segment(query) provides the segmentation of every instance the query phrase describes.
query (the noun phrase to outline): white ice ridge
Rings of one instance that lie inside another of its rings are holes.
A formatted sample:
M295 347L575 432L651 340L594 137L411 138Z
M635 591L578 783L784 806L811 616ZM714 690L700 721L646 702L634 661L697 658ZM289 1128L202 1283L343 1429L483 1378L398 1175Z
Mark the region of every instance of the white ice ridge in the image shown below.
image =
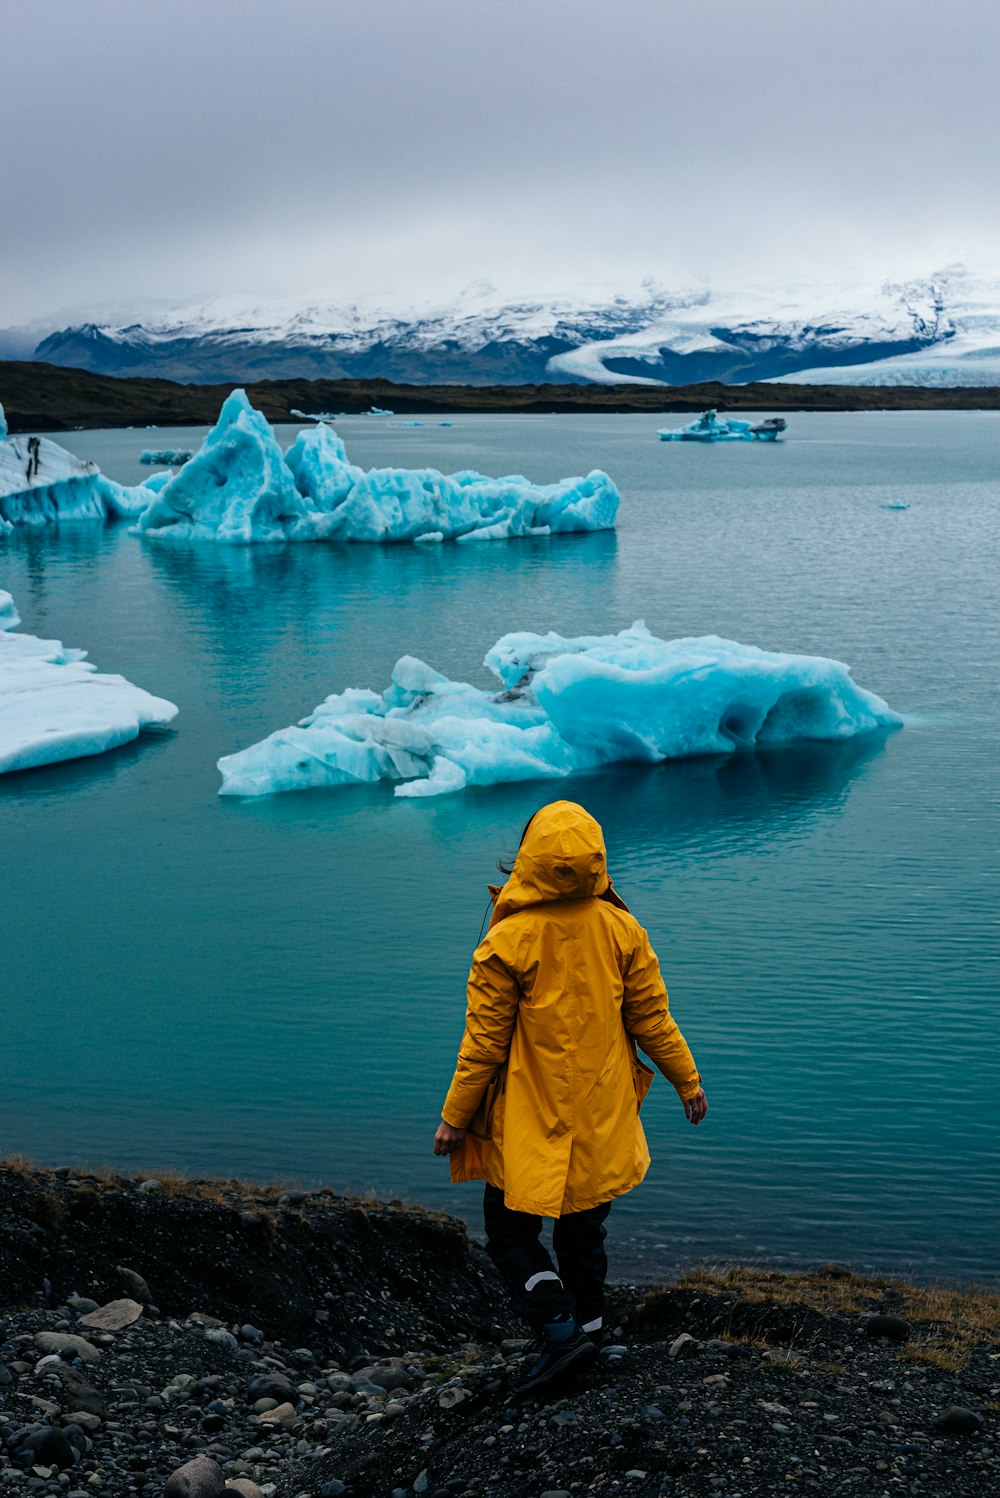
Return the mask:
M640 621L618 634L567 639L555 634L507 634L489 650L484 663L502 684L497 692L450 680L410 655L398 660L385 693L353 688L329 697L305 720L220 761L223 794L247 796L379 780L397 781L396 796L430 796L470 786L567 775L617 761L655 762L670 758L723 753L811 740L837 740L900 725L902 721L881 698L855 684L846 665L826 658L771 652L713 636L662 641Z
M98 674L95 666L85 661L86 651L65 647L59 642L14 632L20 621L10 594L0 590L0 773L31 768L63 760L99 753L131 741L145 728L165 726L178 714L176 705L151 695L117 675Z
M332 428L322 424L303 431L285 455L265 417L251 406L244 391L235 389L225 401L217 423L193 458L163 485L138 523L142 533L159 538L245 542L291 540L384 542L477 541L613 528L621 497L611 479L601 471L540 487L520 475L493 479L469 470L448 476L432 469L383 468L366 472L349 462L343 443Z
M106 478L93 463L83 461L51 440L34 436L8 436L3 410L0 405L0 533L9 532L17 524L37 526L68 520L104 520L112 516L136 516L148 505L151 495L143 486L127 488Z

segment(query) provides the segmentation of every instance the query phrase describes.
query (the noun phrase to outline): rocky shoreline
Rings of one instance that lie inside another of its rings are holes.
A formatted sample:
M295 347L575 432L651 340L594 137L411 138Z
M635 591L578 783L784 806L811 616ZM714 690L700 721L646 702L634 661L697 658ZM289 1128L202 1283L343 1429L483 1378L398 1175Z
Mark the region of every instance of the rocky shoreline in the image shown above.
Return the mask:
M590 1493L748 1498L780 1493L995 1495L1000 1487L1000 1295L862 1279L834 1265L792 1276L745 1268L694 1274L652 1293L619 1286L612 1294L612 1335L595 1368L576 1383L519 1402L511 1391L525 1330L513 1317L489 1259L457 1220L408 1206L222 1181L147 1180L12 1161L0 1166L0 1492L102 1497L217 1498L230 1491L252 1498L405 1498L412 1493L437 1498L551 1498Z
M293 412L365 413L375 404L399 415L413 414L622 412L651 414L684 413L695 415L712 406L724 412L768 412L923 410L994 410L1000 408L1000 387L856 386L752 383L730 386L714 380L683 386L557 384L476 386L455 384L405 385L382 379L280 379L193 384L148 377L118 377L34 361L0 361L0 401L5 407L11 433L83 429L212 424L224 399L240 384L271 423L302 422Z

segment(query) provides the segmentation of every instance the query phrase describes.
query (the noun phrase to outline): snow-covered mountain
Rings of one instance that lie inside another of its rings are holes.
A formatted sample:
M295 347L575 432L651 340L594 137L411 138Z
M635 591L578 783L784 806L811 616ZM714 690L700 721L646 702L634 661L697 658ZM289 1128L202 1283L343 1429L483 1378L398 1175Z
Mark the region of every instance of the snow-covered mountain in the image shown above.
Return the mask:
M921 280L878 285L850 284L722 291L702 286L671 291L647 280L634 295L592 294L504 300L488 285L476 283L448 306L391 314L372 306L263 302L230 296L145 316L138 321L86 321L59 328L42 337L29 357L104 374L158 376L197 382L275 378L386 378L409 383L511 384L543 382L682 384L711 379L734 383L770 379L857 384L999 385L1000 381L1000 275L973 273L958 264Z

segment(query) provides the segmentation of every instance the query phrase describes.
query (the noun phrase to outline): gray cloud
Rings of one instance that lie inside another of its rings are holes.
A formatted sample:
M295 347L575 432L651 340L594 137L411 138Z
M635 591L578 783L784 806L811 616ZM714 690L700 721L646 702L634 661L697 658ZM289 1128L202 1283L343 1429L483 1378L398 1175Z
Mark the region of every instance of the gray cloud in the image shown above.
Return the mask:
M760 276L915 273L957 257L989 262L997 236L995 79L1000 16L992 0L781 0L620 0L226 0L6 0L0 179L0 324L110 300L191 299L226 291L339 300L374 291L399 304L450 293L480 275L509 290L706 276L735 283Z

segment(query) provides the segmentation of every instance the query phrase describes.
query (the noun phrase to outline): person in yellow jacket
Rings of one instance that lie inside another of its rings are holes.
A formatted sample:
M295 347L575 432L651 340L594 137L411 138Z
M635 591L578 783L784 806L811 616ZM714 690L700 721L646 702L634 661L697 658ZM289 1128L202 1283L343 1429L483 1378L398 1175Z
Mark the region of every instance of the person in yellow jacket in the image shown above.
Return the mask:
M508 882L496 890L489 932L474 954L469 980L465 1031L434 1143L435 1154L450 1156L452 1181L484 1180L487 1247L525 1317L539 1334L539 1353L520 1373L517 1387L525 1393L593 1360L597 1350L590 1338L601 1330L607 1264L604 1225L612 1200L641 1182L651 1162L638 1109L655 1073L638 1058L638 1045L679 1092L687 1118L696 1125L706 1116L707 1102L691 1053L669 1010L667 994L649 938L611 885L602 828L581 805L559 800L539 810L527 824ZM554 1264L539 1237L544 1217L554 1218Z

